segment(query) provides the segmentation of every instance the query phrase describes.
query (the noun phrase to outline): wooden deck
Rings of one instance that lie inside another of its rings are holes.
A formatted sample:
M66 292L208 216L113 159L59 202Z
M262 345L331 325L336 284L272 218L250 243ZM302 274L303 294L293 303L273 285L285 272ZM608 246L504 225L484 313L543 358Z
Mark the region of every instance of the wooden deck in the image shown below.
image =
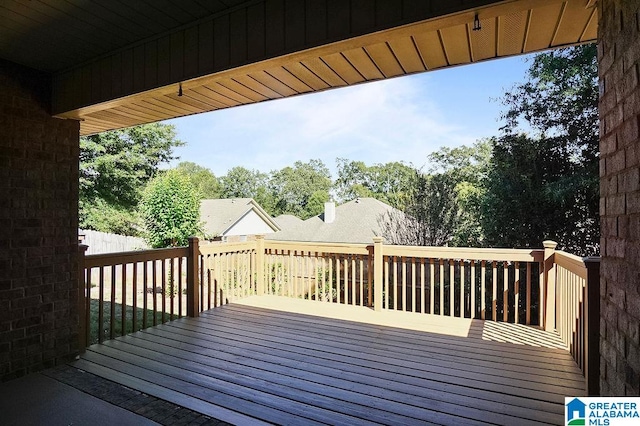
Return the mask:
M584 395L584 379L568 352L564 351L557 336L531 327L509 324L396 312L377 313L363 308L268 296L253 297L203 313L199 319L185 318L90 347L75 366L146 393L235 424L326 424L339 425L388 424L398 425L419 424L500 424L519 425L563 423L564 396Z

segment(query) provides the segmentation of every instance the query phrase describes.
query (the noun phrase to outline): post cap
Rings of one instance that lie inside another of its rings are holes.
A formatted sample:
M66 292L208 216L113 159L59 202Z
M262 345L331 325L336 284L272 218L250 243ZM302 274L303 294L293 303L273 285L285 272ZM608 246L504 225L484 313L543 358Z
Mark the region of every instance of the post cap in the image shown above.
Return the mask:
M374 236L373 238L373 242L376 243L382 243L384 239L383 237L379 236Z
M263 234L256 234L255 237L256 240L264 239L265 237L265 235Z
M550 240L547 240L543 241L543 246L545 249L549 249L553 250L557 247L558 243L554 241Z

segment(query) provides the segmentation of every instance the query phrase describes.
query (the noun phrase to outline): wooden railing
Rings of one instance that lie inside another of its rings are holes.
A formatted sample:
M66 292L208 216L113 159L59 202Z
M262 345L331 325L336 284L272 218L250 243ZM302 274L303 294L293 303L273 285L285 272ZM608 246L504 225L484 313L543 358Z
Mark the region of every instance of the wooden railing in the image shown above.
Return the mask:
M258 268L256 260L257 254L255 241L251 242L200 245L199 249L200 253L200 307L201 312L244 297L257 294L257 272Z
M376 310L394 310L535 325L558 333L587 378L592 394L597 386L597 337L599 308L598 261L587 262L576 256L555 250L556 244L545 240L543 249L536 250L417 247L384 245L381 238L374 238L373 245L265 241L263 237L241 243L199 244L198 238L191 238L189 247L103 255L83 256L84 267L80 309L82 333L87 345L186 315L196 317L201 312L247 296L267 294L307 299L322 303L336 303L370 307Z
M81 256L82 269L81 282L80 312L81 342L84 346L119 336L186 315L187 311L186 294L188 247ZM87 249L85 245L81 252Z
M599 349L599 280L599 258L590 258L586 259L561 251L555 251L556 243L549 241L545 241L545 255L547 266L547 318L545 329L554 330L559 334L565 346L585 375L587 388L590 395L598 395L599 382L599 361L598 357Z
M484 319L537 325L543 323L543 313L541 309L542 283L540 274L544 251L537 250L486 249L386 246L379 245L382 250L382 263L376 263L374 269L383 268L382 308L449 316Z
M369 249L366 244L349 244L307 243L267 241L264 244L264 260L265 294L302 298L322 302L364 306L372 305Z

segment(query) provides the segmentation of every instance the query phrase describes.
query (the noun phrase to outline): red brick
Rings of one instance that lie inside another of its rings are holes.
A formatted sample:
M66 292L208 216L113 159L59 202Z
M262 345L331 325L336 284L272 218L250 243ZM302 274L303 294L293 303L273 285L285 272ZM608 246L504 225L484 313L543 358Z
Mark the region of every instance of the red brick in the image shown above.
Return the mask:
M0 157L2 168L0 191L3 202L0 218L12 221L0 223L0 259L11 259L11 268L4 275L0 292L0 308L10 319L0 324L0 381L56 363L59 356L68 356L77 331L72 314L76 308L69 307L64 314L64 303L52 292L56 285L70 289L63 294L68 299L76 285L77 268L73 243L77 232L77 199L78 123L51 118L43 108L40 93L50 92L46 86L49 79L34 71L4 62L0 68L0 129L3 148ZM66 354L51 352L45 354L47 343L40 344L43 330L51 330L55 346L55 320L52 309L56 302L61 308L61 318L59 327L65 330L67 341L59 347L68 350ZM20 352L13 352L14 361L8 364L4 358L4 352L26 344L30 348L28 356ZM53 266L58 259L71 264L64 273L55 274ZM42 305L42 300L53 297L47 304ZM57 250L61 258L53 257ZM5 104L10 97L12 105ZM1 257L8 252L11 257Z
M625 153L624 149L620 149L611 155L606 158L606 171L607 175L609 175L622 171L626 166Z
M618 195L608 196L606 200L606 215L608 216L621 215L625 214L625 197L622 193Z

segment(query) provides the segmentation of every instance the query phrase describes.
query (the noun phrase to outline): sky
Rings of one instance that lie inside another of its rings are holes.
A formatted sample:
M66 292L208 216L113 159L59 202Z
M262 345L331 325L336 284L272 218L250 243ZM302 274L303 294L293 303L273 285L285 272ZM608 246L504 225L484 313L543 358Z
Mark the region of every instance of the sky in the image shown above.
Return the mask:
M525 79L528 63L525 55L407 76L222 110L166 121L176 126L178 138L187 144L176 149L175 154L180 157L172 166L181 161L191 161L208 168L217 176L223 176L231 167L240 166L265 172L292 166L294 162L321 158L335 177L336 157L362 161L369 165L394 161L401 161L419 168L427 165L427 156L441 147L453 147L472 144L478 139L499 135L501 106L499 99L504 92Z

